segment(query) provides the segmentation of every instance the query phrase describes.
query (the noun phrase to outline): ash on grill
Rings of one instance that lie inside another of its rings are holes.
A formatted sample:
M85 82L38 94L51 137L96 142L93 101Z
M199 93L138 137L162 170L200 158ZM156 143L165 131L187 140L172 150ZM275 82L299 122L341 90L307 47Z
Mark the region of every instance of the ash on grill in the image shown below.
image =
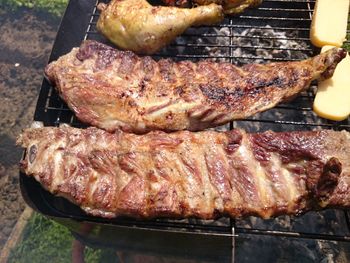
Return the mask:
M161 56L166 56L171 53L176 53L181 59L186 54L198 54L199 58L208 58L217 61L232 61L237 65L242 65L252 63L266 63L280 59L284 61L291 60L303 60L313 55L312 50L306 42L302 41L296 41L298 34L294 31L280 31L274 30L271 26L267 25L261 28L231 28L227 26L219 27L210 27L192 28L188 29L184 35L177 38L171 46L165 48L156 55Z

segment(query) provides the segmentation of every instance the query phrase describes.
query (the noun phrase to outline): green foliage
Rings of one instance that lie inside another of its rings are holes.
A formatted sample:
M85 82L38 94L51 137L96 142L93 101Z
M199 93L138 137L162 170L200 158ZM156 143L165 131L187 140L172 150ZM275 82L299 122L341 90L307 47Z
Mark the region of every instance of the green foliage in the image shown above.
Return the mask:
M62 14L68 2L68 0L0 0L0 5L9 7L13 9L19 8L20 7L24 7L31 8L39 10L44 10L49 12L57 16L63 15Z
M350 44L349 43L345 43L344 45L343 43L343 48L345 48L349 53L350 51Z
M350 32L348 32L347 35L346 39L347 39L346 43L345 41L342 47L345 48L349 53L350 51ZM349 27L348 30L350 29Z
M53 262L70 262L71 256L71 246L73 238L67 229L54 222L47 219L35 213L28 223L24 231L23 241L12 252L10 262L45 262L48 258Z
M72 251L71 249L73 237L67 228L55 222L35 213L29 221L23 233L23 240L12 250L8 263L26 263L28 262L45 263L49 260L51 262L60 263L71 262L71 255ZM86 248L85 251L85 260L87 263L102 262L115 262L116 253L112 250L105 250Z

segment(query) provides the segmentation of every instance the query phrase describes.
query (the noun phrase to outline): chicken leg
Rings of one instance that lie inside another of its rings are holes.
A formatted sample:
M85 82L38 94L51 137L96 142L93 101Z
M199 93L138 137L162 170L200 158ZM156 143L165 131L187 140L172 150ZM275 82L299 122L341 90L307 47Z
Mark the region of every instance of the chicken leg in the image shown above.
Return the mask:
M144 54L152 54L171 42L179 35L183 33L189 26L209 25L219 23L223 18L223 11L221 5L212 4L189 9L172 7L152 6L145 0L113 0L107 5L102 3L97 6L101 13L97 24L97 28L103 35L120 48L135 51L133 52Z

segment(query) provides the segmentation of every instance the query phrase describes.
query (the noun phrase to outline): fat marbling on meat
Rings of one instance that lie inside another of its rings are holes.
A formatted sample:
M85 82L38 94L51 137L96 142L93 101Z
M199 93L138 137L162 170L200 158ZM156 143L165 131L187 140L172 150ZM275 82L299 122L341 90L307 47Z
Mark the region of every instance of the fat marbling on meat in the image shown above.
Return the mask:
M164 59L156 61L149 57L140 57L131 52L125 51L118 51L106 45L93 41L84 41L80 48L75 48L68 54L49 64L46 69L46 75L56 86L61 96L81 121L108 131L114 131L119 128L127 132L144 133L153 130L175 131L185 129L195 131L223 124L235 119L242 119L271 108L284 101L289 100L310 86L311 81L320 78L329 78L333 73L337 63L343 59L346 54L345 49L335 48L312 58L303 61L262 64L249 64L239 68L229 63L217 63L206 60L195 63L190 61L175 62L169 59Z
M169 134L161 131L151 132L145 135L136 135L119 131L113 134L97 128L80 129L68 127L55 128L54 127L26 129L16 142L26 149L26 155L21 164L22 171L36 179L50 192L68 199L92 215L110 218L118 216L127 216L139 218L170 217L182 218L191 217L209 219L221 216L229 216L234 218L252 215L268 218L283 214L299 214L305 211L330 207L350 208L350 134L345 131L340 132L330 130L285 132L277 133L270 131L261 133L249 134L240 129L226 132L207 131L199 132L180 131Z

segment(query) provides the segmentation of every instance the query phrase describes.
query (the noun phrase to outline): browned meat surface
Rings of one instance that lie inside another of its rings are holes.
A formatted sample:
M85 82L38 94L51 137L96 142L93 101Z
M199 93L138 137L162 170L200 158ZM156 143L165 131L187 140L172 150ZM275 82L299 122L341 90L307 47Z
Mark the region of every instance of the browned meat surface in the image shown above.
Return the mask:
M208 5L214 3L220 5L222 5L224 12L227 14L233 15L238 14L242 12L246 9L251 7L255 7L261 4L262 0L191 0L161 0L166 4L172 6L187 7L192 5L190 4L199 5Z
M224 19L223 6L214 4L199 6L191 9L159 6L152 6L145 0L112 0L107 4L101 3L96 7L100 10L100 15L96 25L97 29L108 39L119 48L132 51L139 54L153 54L171 42L188 28L192 26L211 25L219 23Z
M189 0L163 0L161 1L167 5L172 6L185 7L189 7L191 5L191 1Z
M216 63L208 61L201 61L197 63L189 61L175 62L168 59L156 62L151 57L139 57L130 52L119 51L100 43L92 41L85 41L80 48L75 48L68 54L47 66L46 75L55 84L62 97L77 116L82 121L109 131L113 131L119 128L129 132L143 133L152 130L163 130L170 131L187 129L192 130L198 130L223 124L235 119L241 119L271 108L281 102L292 98L309 87L311 81L320 78L327 78L331 76L338 62L342 60L346 53L343 49L337 48L332 49L315 57L299 62L288 62L263 64L251 64L241 67L237 67L229 63Z
M275 133L270 131L256 134L248 134L241 130L225 132L206 131L196 133L184 131L169 134L159 131L140 136L119 131L115 135L96 128L80 129L67 127L57 128L26 129L16 142L26 149L26 157L21 163L21 168L28 176L32 176L52 193L65 197L83 208L87 213L97 216L108 217L125 216L150 218L157 217L196 217L208 219L223 215L238 217L253 215L268 218L282 214L297 214L313 209L332 207L350 208L350 134L344 131L338 132L329 130Z

